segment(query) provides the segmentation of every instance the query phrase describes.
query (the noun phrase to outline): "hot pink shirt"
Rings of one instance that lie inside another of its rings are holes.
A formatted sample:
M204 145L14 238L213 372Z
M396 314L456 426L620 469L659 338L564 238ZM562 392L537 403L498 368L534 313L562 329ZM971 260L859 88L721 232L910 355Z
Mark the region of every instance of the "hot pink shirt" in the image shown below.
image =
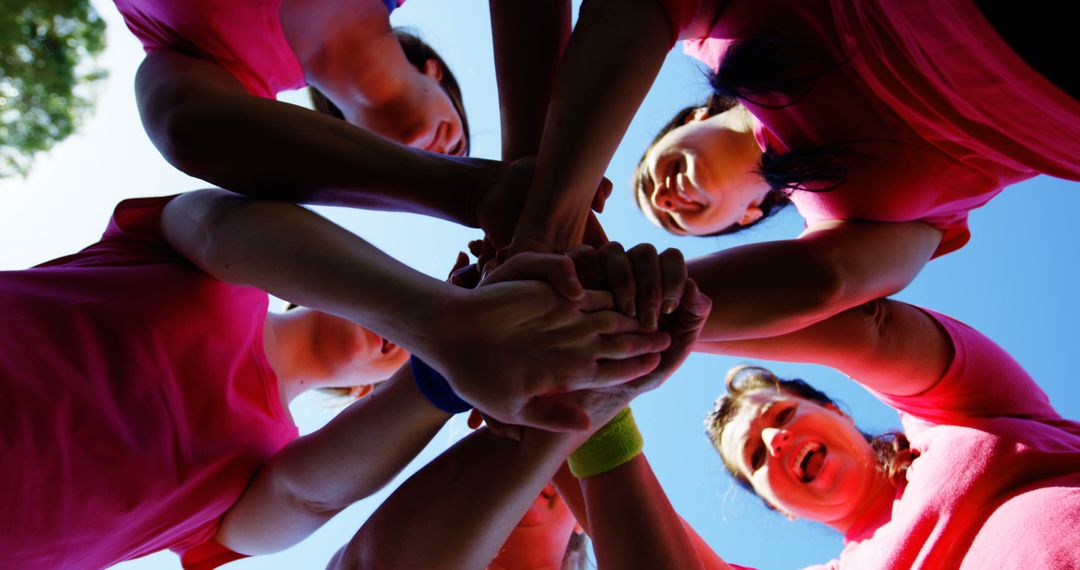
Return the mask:
M945 232L935 256L956 250L968 242L967 213L990 200L1006 186L1042 172L1080 180L1080 105L1028 66L1004 43L970 0L917 0L898 2L847 0L731 0L707 37L686 42L685 52L717 70L727 48L735 41L748 39L766 31L793 40L809 58L832 62L849 62L814 82L806 96L791 105L776 109L744 102L763 125L758 142L771 144L777 151L843 142L842 148L864 155L851 161L847 183L829 192L795 191L791 199L810 225L826 220L905 221L922 220ZM676 34L686 26L698 8L701 0L665 0Z
M237 78L252 95L273 99L279 92L306 86L304 72L282 30L279 14L281 0L185 0L181 2L166 0L114 0L127 25L148 52L160 49L168 49L216 62ZM382 0L390 12L406 0Z
M883 569L955 568L977 570L996 568L1080 569L1080 423L1062 418L1051 406L1044 392L1008 354L980 333L949 317L932 313L950 335L956 354L942 378L924 393L907 397L877 396L899 410L904 431L920 454L907 473L907 484L900 490L885 521L871 521L849 532L840 558L818 568Z
M276 378L266 359L262 343L268 296L259 290L219 282L183 260L163 241L159 229L160 212L169 198L151 198L121 202L101 241L78 253L23 271L0 272L0 455L5 459L0 474L0 569L100 568L167 548L183 551L208 540L216 533L221 516L239 498L257 469L298 433L280 403Z

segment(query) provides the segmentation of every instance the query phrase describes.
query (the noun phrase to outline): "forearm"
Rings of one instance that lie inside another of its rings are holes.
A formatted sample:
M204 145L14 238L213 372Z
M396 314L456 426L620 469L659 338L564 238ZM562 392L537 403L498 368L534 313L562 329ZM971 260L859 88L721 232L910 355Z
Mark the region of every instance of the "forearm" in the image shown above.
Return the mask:
M672 43L671 30L667 14L656 0L589 0L583 5L578 22L560 65L557 82L547 114L535 178L514 237L517 244L538 240L557 252L581 241L589 206L605 169L631 120L657 74Z
M699 555L693 537L675 511L652 471L644 455L639 455L632 460L604 473L581 480L588 516L590 533L599 568L726 568L722 561L706 566ZM710 551L710 558L720 560Z
M403 367L391 380L367 397L353 404L321 429L289 444L264 467L240 500L227 513L217 536L219 542L232 550L247 554L259 554L277 551L297 543L307 537L333 516L353 503L372 494L385 485L418 454L450 416L432 406L417 389L408 367Z
M798 330L848 309L897 292L907 285L922 269L940 242L941 231L920 222L889 223L838 222L822 227L797 239L752 244L729 249L691 261L688 265L690 274L713 301L713 309L699 342L722 341L768 337Z
M429 337L432 319L462 291L403 265L355 235L302 207L289 203L251 200L220 190L205 190L181 195L168 204L163 213L163 227L166 238L175 249L205 271L223 281L253 286L300 305L337 315L361 324L424 358L437 339Z
M353 539L334 557L329 567L337 569L375 568L483 568L495 557L511 531L583 436L527 430L521 443L494 435L482 428L442 454L400 486L371 516Z
M178 55L150 53L137 78L137 92L143 123L153 142L171 163L188 174L252 197L424 214L475 227L474 202L491 177L486 161L448 157L401 146L340 120L307 109L246 94L214 64Z
M558 65L570 35L571 9L569 0L520 1L516 0L489 0L502 129L502 156L505 161L538 154L548 105L555 82Z

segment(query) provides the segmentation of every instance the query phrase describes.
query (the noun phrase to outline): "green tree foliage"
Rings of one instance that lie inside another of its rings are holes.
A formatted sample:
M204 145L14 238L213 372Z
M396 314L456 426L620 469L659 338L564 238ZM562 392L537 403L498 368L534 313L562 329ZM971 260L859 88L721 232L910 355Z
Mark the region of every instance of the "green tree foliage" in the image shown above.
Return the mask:
M0 178L27 173L35 154L48 149L74 132L83 117L93 108L93 84L105 78L105 72L96 65L96 57L105 46L105 24L88 0L0 0Z

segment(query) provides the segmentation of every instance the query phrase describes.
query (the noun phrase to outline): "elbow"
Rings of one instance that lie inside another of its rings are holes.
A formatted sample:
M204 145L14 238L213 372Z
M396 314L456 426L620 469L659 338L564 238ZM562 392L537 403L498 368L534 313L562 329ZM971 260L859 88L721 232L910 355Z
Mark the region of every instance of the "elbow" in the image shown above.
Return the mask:
M847 278L841 262L833 257L819 252L810 252L804 257L805 265L800 273L799 302L807 313L812 313L823 318L844 310L860 302L852 300L853 285Z
M160 113L153 123L147 125L147 131L156 147L169 164L186 174L196 177L206 179L208 174L204 171L207 159L205 149L206 138L200 128L200 124L209 120L200 113L198 109L193 109L194 105L182 102L169 109Z

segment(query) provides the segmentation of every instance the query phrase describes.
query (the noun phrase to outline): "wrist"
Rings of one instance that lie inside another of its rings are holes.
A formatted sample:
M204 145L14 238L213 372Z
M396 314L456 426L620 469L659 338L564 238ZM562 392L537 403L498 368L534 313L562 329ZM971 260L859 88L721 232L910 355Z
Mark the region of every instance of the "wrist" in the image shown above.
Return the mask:
M569 467L574 476L580 479L596 476L616 468L631 460L643 451L643 439L634 421L631 409L628 407L623 410L574 451L568 458Z

